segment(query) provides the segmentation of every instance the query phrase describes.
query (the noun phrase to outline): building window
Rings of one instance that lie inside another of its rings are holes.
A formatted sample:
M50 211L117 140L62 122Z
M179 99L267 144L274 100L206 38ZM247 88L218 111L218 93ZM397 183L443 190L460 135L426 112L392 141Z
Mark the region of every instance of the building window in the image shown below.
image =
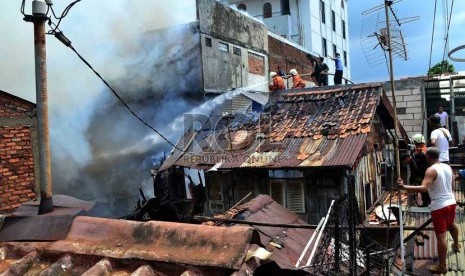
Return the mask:
M327 42L325 38L322 38L322 54L325 58L327 55Z
M345 50L343 53L344 63L344 64L347 68L348 61L347 63L347 53Z
M270 195L276 202L285 207L289 210L296 213L305 213L305 197L303 180L293 179L271 179L270 182Z
M225 52L229 52L229 45L225 43L219 42L219 48L220 50Z
M289 0L281 0L281 14L284 15L290 15L290 7Z
M332 9L331 13L332 27L333 31L336 31L336 16L334 11Z
M237 6L238 10L245 11L247 11L247 6L243 3L242 3Z
M320 14L321 22L325 24L325 5L323 1L321 0L320 1Z
M341 8L344 9L345 8L344 1L345 0L341 0Z
M336 56L337 50L337 48L335 44L332 45L333 49L333 57Z
M238 56L241 56L241 49L238 47L233 46L233 53Z
M342 27L342 35L345 40L346 38L346 27L345 22L346 21L342 20L342 25L341 23Z
M271 3L268 2L264 4L263 9L263 16L264 18L268 18L272 17L272 7Z
M205 45L208 47L212 47L212 42L211 38L205 37Z

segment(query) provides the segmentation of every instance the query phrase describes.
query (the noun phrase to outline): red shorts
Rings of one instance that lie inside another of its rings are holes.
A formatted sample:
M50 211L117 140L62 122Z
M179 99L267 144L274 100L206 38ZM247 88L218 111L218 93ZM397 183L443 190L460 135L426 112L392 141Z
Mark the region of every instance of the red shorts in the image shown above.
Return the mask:
M445 207L444 208L433 211L431 211L431 215L433 224L436 234L443 234L453 225L455 218L456 203Z

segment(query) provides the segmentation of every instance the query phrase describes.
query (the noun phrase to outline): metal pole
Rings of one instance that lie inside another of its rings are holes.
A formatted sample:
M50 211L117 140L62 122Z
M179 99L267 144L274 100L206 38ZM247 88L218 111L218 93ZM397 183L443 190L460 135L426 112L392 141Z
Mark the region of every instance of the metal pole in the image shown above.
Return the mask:
M314 246L310 256L306 264L306 266L309 266L311 263L318 246L318 244L325 229L327 223L331 214L331 210L335 200L332 200L326 216L324 220L323 224L318 234L317 238L315 242L315 246Z
M396 168L397 178L401 178L400 169L400 163L398 137L397 131L398 129L398 124L396 104L394 76L393 65L392 50L391 43L390 28L389 13L388 9L393 3L393 1L385 1L385 15L386 19L387 39L387 43L389 56L390 74L390 78L392 97L392 101L394 112L394 130L395 142L394 140L395 150ZM403 219L402 214L401 195L401 191L399 191L399 206L400 210L399 214L399 218L401 250L402 274L404 274L405 268L405 252L403 244Z
M336 274L340 272L340 253L341 249L340 232L339 226L340 222L339 219L339 215L336 215L335 218L335 226L334 224L335 230L334 228L335 234L335 265L334 269ZM341 199L336 202L336 214L340 214Z
M354 213L359 211L354 209L355 191L355 184L353 176L350 176L348 191L349 193L348 200L349 218L349 271L349 275L354 276L356 275L357 268L356 267L356 241L355 224L355 220Z
M46 62L46 48L45 25L47 17L43 11L46 4L40 1L33 1L32 6L33 16L25 16L24 20L34 24L34 39L35 61L36 93L38 125L39 162L40 182L40 203L38 213L43 214L53 211L52 189L51 168L49 138L48 109L47 81Z

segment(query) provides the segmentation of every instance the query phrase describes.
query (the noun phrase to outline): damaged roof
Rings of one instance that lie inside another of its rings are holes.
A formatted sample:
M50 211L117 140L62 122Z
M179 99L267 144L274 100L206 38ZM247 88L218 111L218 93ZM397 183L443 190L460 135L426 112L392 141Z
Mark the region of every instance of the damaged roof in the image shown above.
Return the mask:
M259 114L237 114L233 116L211 116L209 124L205 125L198 131L185 133L176 146L185 152L174 149L161 168L163 170L175 165L194 168L208 168L223 169L245 167L279 168L300 167L320 167L353 166L362 152L367 140L368 134L373 131L372 123L376 113L386 126L393 127L392 109L381 84L377 83L363 84L281 91L271 97L269 107ZM405 131L400 132L406 137Z
M313 229L293 228L277 227L259 226L255 225L254 228L259 231L261 243L272 253L269 259L275 262L282 269L295 269L296 263L315 230ZM225 214L218 217L236 219L252 222L264 222L274 224L292 224L310 226L306 222L300 219L298 215L290 211L275 201L267 195L260 195L247 203L236 207ZM315 245L313 241L303 259L305 263Z
M190 269L212 272L200 275L215 275L229 273L240 270L244 262L252 240L253 228L241 226L225 228L200 225L153 221L143 223L123 220L98 218L81 216L74 219L68 232L64 239L50 242L2 242L0 247L3 252L0 259L0 272L37 275L42 272L47 273L42 275L62 275L55 272L67 269L75 274L92 275L103 275L94 271L102 271L123 270L128 274L117 275L179 275ZM161 274L136 274L141 271L155 271ZM69 263L75 263L75 267L70 267ZM46 272L53 269L57 271L53 272Z

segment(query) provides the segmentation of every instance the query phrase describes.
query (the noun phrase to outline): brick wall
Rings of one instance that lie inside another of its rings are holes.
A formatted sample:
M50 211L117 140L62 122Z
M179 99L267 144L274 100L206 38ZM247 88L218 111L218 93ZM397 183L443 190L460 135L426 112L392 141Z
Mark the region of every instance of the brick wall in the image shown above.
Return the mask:
M291 69L295 68L300 75L307 74L313 72L313 65L310 59L307 58L308 53L301 50L283 42L271 36L268 36L269 62L269 71L276 71L276 68L278 65L288 74ZM307 80L311 80L310 75L305 75L301 77Z
M31 103L4 92L0 91L0 174L1 178L0 185L0 213L7 213L15 210L23 202L36 198L34 174L33 135L35 129L33 126L34 122L31 115L35 105Z
M248 60L249 72L255 74L263 76L265 75L265 68L264 57L253 53L248 52Z
M400 122L409 136L410 137L417 133L423 133L423 127L425 123L425 117L422 97L424 86L423 78L414 78L395 81L395 93L397 109L397 114ZM385 85L385 89L390 101L392 102L390 83L388 81Z

